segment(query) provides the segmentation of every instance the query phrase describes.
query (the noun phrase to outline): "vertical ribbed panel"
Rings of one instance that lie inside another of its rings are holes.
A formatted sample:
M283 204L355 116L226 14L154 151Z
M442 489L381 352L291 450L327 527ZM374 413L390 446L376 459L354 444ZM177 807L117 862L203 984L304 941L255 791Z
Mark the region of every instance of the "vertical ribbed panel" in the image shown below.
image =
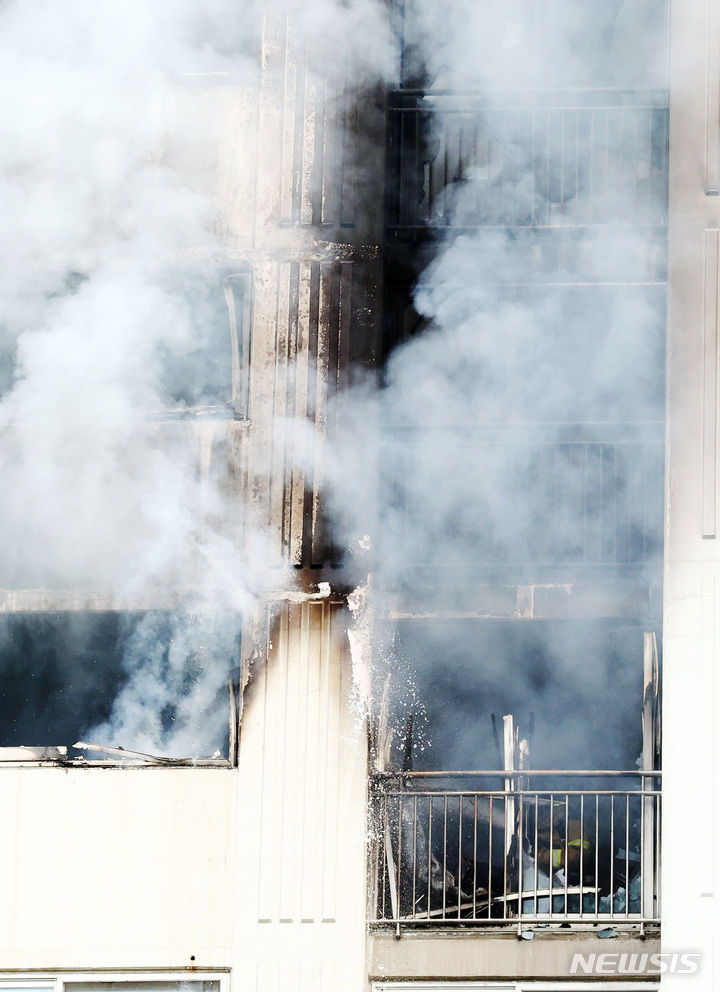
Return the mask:
M339 992L336 983L336 962L332 960L302 959L278 962L272 958L258 963L256 992Z
M706 125L706 192L717 194L720 190L720 10L715 0L707 0L707 54L706 97L707 102Z
M717 454L718 364L718 332L719 328L718 289L720 278L720 230L708 228L705 232L705 292L703 355L703 436L702 459L702 537L707 538L716 538L717 474Z
M326 742L324 746L320 744L321 753L319 763L322 769L322 775L318 785L318 806L323 827L324 837L322 856L322 871L319 888L322 922L334 921L336 914L338 842L340 742L341 732L341 708L335 701L343 698L341 663L331 663L333 648L337 653L337 637L334 645L330 625L326 623L323 628L322 641L321 692L320 731L319 740Z
M258 962L256 988L257 992L276 992L279 988L279 965L278 960L262 960Z
M278 619L273 645L266 671L263 741L262 807L260 829L260 866L257 916L259 922L288 923L334 922L336 911L338 836L337 832L342 691L343 628L336 632L331 623L338 607L325 602L285 606Z
M288 618L287 611L283 611L277 621L273 657L275 671L272 678L268 678L266 673L263 722L264 726L263 745L263 768L260 833L260 857L258 903L258 918L260 922L270 922L278 916L276 894L278 889L279 865L277 854L281 841L281 812L280 799L276 785L282 772L281 746L284 742L284 691L287 680L287 658Z
M294 566L321 565L328 554L322 513L323 457L328 425L328 405L334 395L346 385L349 367L353 285L353 261L282 262L278 267L278 302L271 497L272 520L281 521L280 539L282 556ZM314 430L303 431L295 425L305 423L314 426Z
M282 84L282 117L283 131L280 170L280 225L285 226L351 227L355 225L357 135L358 120L357 96L327 69L326 39L315 37L311 44L297 45L291 24L286 19L284 27L284 70Z

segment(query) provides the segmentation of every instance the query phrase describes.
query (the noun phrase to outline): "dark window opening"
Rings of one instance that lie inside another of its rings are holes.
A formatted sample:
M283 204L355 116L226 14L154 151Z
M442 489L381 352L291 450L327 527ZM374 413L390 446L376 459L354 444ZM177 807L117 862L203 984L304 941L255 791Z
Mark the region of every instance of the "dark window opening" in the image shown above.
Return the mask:
M393 686L394 766L398 769L409 754L414 771L502 769L503 765L493 730L492 714L501 725L504 714L512 714L522 736L530 738L529 769L634 769L642 749L641 718L644 626L639 622L594 621L567 621L437 620L408 620L398 624L393 653Z
M2 314L0 318L0 400L10 392L24 373L18 361L18 339L23 333L34 331L43 326L50 308L59 301L78 292L89 279L87 273L71 270L64 271L24 272L22 280L4 288Z
M70 747L81 740L95 744L172 757L229 756L229 679L240 663L240 622L237 614L182 614L163 611L140 612L64 613L15 614L0 616L0 747L55 745Z

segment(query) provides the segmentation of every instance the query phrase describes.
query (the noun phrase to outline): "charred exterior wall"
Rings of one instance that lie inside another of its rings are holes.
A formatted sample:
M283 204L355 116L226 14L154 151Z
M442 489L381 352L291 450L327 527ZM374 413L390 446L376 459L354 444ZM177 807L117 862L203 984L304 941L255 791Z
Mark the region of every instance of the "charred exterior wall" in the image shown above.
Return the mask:
M354 711L344 601L338 594L303 603L303 592L327 577L341 588L341 558L326 532L323 508L323 444L334 425L327 405L352 382L356 370L372 373L376 353L380 278L383 93L358 92L332 76L309 41L300 46L284 4L265 5L261 70L256 81L193 80L193 93L221 120L211 179L222 251L197 245L196 255L224 272L244 274L247 325L240 368L232 371L241 403L207 413L166 417L150 430L195 453L197 475L213 478L213 492L223 493L225 518L214 522L241 555L259 522L274 546L275 570L270 569L259 612L246 616L243 634L244 694L235 729L239 736L237 768L82 767L33 761L0 768L0 791L15 814L0 855L9 884L0 970L231 969L239 989L330 991L364 987L366 740L361 716ZM6 613L181 609L187 598L184 585L126 598L67 582L59 589L7 581L1 607ZM93 918L64 925L71 903ZM199 540L205 519L217 506L196 506ZM305 423L307 432L294 430L291 421Z
M247 511L269 524L280 557L297 572L299 587L315 593L319 579L334 583L330 597L306 603L270 602L259 640L248 623L244 658L253 662L245 689L237 769L18 767L0 769L0 792L10 816L0 866L7 883L0 968L7 970L189 968L231 969L239 987L266 992L329 992L366 987L367 977L508 978L541 970L543 978L567 977L567 953L560 936L536 955L512 937L493 942L431 938L395 945L388 936L365 938L366 742L361 718L352 709L353 683L347 648L343 560L325 525L323 446L343 408L329 402L422 327L409 295L436 235L417 214L418 189L409 187L384 215L385 165L385 132L402 112L418 121L417 95L397 89L387 109L382 91L352 92L294 44L294 31L281 4L268 3L258 84L208 88L207 100L220 107L222 121L215 181L223 252L210 260L221 270L251 274L251 328L247 339L246 402L230 415L189 422L170 419L156 429L197 452L197 473L218 473L233 508L225 528L240 548L247 537ZM705 947L713 946L710 910L717 899L716 865L709 859L717 804L713 794L717 583L717 335L719 136L717 132L720 5L686 0L672 9L673 68L670 146L670 321L667 544L664 582L666 747L665 898L667 946L698 946L698 920L708 920ZM590 538L600 560L553 563L549 571L523 559L507 582L476 570L469 612L481 619L558 619L610 617L656 624L660 615L657 545L647 568L646 546L602 560L603 540ZM7 585L0 607L8 612L180 608L184 590L159 589L152 599L116 601L79 585L40 589L30 580ZM530 245L528 253L541 274L559 251L572 260L574 247L558 235L560 246ZM628 282L664 282L658 251L650 251ZM649 476L658 476L656 424L647 435ZM428 571L423 611L436 608L437 573ZM615 448L623 438L579 438L577 443ZM431 168L425 158L408 166L413 184ZM598 475L615 456L593 450ZM289 428L295 416L310 424L306 435ZM662 106L653 108L649 126L661 129ZM652 485L638 468L635 492ZM398 601L401 614L418 603Z

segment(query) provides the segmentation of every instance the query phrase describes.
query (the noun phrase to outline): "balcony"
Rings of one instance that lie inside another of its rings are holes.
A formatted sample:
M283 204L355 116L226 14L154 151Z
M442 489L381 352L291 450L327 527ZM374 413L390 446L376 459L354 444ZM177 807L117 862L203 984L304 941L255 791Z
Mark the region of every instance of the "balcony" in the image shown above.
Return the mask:
M667 94L664 90L641 93L612 90L568 93L514 93L489 99L451 94L425 96L392 94L389 112L390 171L388 225L394 234L447 226L460 229L490 226L550 228L615 224L652 228L666 225L667 130L668 126Z
M387 433L383 459L385 493L398 512L392 539L395 558L403 567L440 566L434 535L429 534L424 547L415 535L423 485L430 487L436 478L454 478L461 464L474 498L470 509L444 500L442 521L452 519L467 532L466 551L457 566L491 567L532 566L539 568L619 569L656 567L662 556L662 483L663 465L662 422L650 425L619 425L608 441L584 441L581 436L567 443L535 436L529 427L506 438L500 429L484 438L477 427L474 437L463 437L460 429L429 428L423 432L410 428ZM647 440L632 439L642 429L646 430Z
M525 929L567 927L577 929L616 927L641 933L660 924L660 806L659 775L655 772L542 771L504 772L422 772L377 776L373 782L374 837L371 924L394 926L398 937L403 930L433 927L465 929Z

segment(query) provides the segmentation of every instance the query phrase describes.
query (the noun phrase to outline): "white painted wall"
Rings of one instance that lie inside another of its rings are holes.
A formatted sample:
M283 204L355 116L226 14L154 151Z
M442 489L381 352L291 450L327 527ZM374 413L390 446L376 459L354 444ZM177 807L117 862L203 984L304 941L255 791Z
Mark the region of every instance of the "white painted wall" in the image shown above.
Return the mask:
M4 894L0 904L0 969L24 969L165 967L190 965L191 954L210 967L229 964L232 933L231 865L239 836L233 821L238 774L226 769L119 769L1 768L0 773L0 874L4 880Z
M240 829L250 830L256 840L240 851L236 873L235 942L237 966L255 971L257 992L358 992L365 987L365 917L366 741L364 725L351 703L353 695L346 627L348 612L340 605L325 601L285 607L281 612L274 632L270 664L252 688L240 744L240 777L250 785L245 803L239 802Z
M698 978L666 978L664 988L714 988L720 921L720 849L718 802L720 678L715 671L720 661L720 523L718 500L718 315L720 196L707 194L720 187L720 3L716 0L676 0L672 3L671 68L670 233L668 372L667 521L664 625L663 942L664 950L702 950L705 959Z
M363 727L348 705L351 689L343 606L321 602L282 608L268 662L251 689L243 726L239 769L0 768L0 876L4 880L0 911L0 971L39 969L50 972L66 969L232 968L232 992L334 992L364 988L364 966L366 758Z

